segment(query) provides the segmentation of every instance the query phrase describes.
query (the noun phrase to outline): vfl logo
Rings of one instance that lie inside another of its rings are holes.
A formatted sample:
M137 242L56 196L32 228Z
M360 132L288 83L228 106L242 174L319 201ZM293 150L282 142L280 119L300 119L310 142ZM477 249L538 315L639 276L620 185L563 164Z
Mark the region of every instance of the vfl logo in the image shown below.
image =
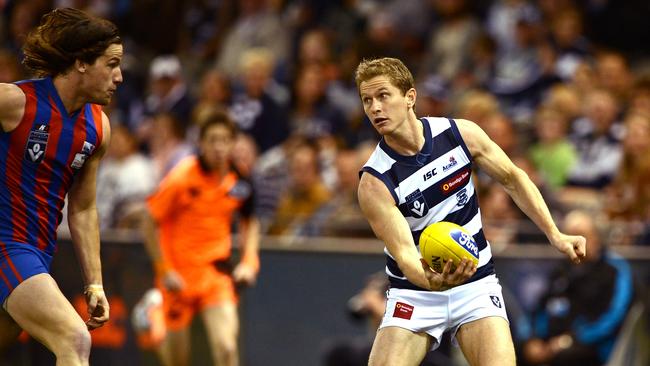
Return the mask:
M25 154L25 159L30 161L34 163L41 163L44 157L49 137L49 126L41 124L35 127L30 133L28 137Z
M467 191L466 188L463 188L463 189L456 193L457 202L457 206L462 207L460 206L464 206L467 203L468 199Z
M86 141L84 141L81 152L75 154L75 156L70 166L74 169L80 169L84 164L87 158L91 155L96 146Z
M496 307L501 308L502 306L500 299L496 296L490 295L490 298L492 302Z
M410 194L406 198L406 203L408 208L414 215L416 217L420 218L424 216L428 213L428 207L426 203L425 199L423 195L418 188L416 191Z

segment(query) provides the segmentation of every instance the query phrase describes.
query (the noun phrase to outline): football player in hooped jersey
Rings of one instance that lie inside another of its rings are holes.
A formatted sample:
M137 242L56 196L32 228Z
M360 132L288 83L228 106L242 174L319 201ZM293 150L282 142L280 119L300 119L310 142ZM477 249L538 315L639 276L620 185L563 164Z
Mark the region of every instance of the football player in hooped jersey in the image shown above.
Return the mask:
M496 277L489 244L483 235L479 206L471 176L471 167L475 164L502 185L518 205L544 232L552 245L578 263L587 251L584 237L565 235L558 230L538 190L523 171L516 167L500 148L474 123L467 120L428 117L417 119L414 108L417 96L412 75L400 60L388 58L361 61L356 71L356 81L365 113L382 138L376 149L362 169L358 196L361 207L375 233L386 245L387 264L385 269L392 287L388 291L387 308L370 355L369 365L418 365L429 350L438 346L443 332L449 330L471 365L515 365L515 355L500 287ZM430 224L438 221L450 221L462 226L471 233L480 251L478 267L466 259L452 272L451 260L445 264L441 273L434 272L421 258L417 245L420 233Z
M109 142L109 122L100 105L108 104L117 86L122 80L120 65L123 53L120 36L114 24L75 9L57 9L43 16L40 26L28 36L24 46L24 64L42 78L0 85L0 230L0 351L15 339L22 329L41 342L56 355L58 365L88 365L91 339L88 330L99 327L109 319L109 307L102 285L99 232L95 200L96 178L99 161ZM68 198L68 223L80 267L88 309L88 319L84 322L64 296L48 272L56 246L56 229L59 224L66 194Z

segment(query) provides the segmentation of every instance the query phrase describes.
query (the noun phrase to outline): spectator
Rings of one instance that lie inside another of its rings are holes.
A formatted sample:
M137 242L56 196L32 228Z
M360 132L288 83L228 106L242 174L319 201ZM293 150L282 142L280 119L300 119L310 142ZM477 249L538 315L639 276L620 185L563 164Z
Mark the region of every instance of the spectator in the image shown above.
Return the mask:
M180 161L194 153L194 147L185 140L186 132L185 127L181 121L174 115L166 113L162 113L155 116L152 123L154 134L152 134L149 144L150 154L155 166L156 176L161 179Z
M238 2L240 15L228 32L218 57L217 64L218 69L233 79L239 73L241 61L248 50L255 48L266 48L276 62L275 66L288 62L288 35L283 26L280 18L271 9L269 0L243 0ZM273 68L268 71L272 74Z
M125 126L117 125L112 128L111 143L106 157L102 162L98 171L97 184L97 206L101 230L119 228L133 228L138 227L134 214L143 208L145 198L156 187L157 179L152 160L138 152L136 138Z
M252 136L261 152L279 144L287 138L289 131L287 112L282 103L273 92L274 82L271 77L274 61L272 53L265 49L250 49L241 58L241 77L243 85L243 90L234 94L230 112L241 131Z
M314 219L319 217L318 213L331 198L331 194L327 189L322 179L320 169L317 149L313 145L306 144L296 147L289 159L289 180L287 189L280 197L274 220L269 229L269 235L287 235L291 236L314 235L318 224Z
M612 183L608 188L604 207L611 219L621 227L622 236L621 241L628 243L633 243L643 237L643 231L650 231L650 114L640 111L630 111L625 118L626 133L623 142L623 155L621 165Z
M418 87L417 90L419 91L416 108L421 116L448 116L450 111L449 109L450 85L441 77L432 74L425 77Z
M192 110L194 103L189 93L189 89L186 81L182 73L182 68L180 60L175 55L164 55L156 57L151 63L150 68L150 90L148 95L145 100L145 115L150 116L160 113L169 113L174 115L183 123L185 127L189 126Z
M568 123L566 116L556 110L549 108L539 108L535 117L535 128L537 140L529 149L528 153L536 169L540 171L541 175L551 188L556 189L565 185L568 173L572 168L577 159L577 154L575 148L570 142L567 135Z
M215 69L209 69L201 76L198 99L192 113L193 128L195 128L208 116L220 110L225 110L232 100L230 80L222 73Z
M585 99L583 116L573 123L573 132L570 137L578 153L578 159L568 176L568 184L572 186L599 189L604 187L611 182L618 169L622 155L621 145L622 131L621 125L616 121L619 107L611 93L605 90L597 89L590 92Z
M570 80L573 76L578 65L591 56L591 47L588 41L583 34L583 22L581 14L575 9L568 8L559 12L550 22L551 28L550 40L555 54L554 73L564 80Z
M523 360L529 365L547 365L551 366L576 365L602 365L606 363L626 314L635 297L634 280L629 264L608 249L606 244L602 242L592 214L581 211L572 211L565 217L564 224L566 232L585 236L589 246L585 263L579 266L561 266L551 277L547 291L542 297L534 314L531 338L523 345Z
M341 110L331 103L325 94L327 85L323 71L323 67L318 64L312 63L302 66L298 72L294 85L294 90L295 94L292 103L292 109L290 115L290 124L291 132L299 134L309 138L325 139L334 141L343 139L346 134L346 122L345 117Z
M357 192L359 180L358 173L369 156L372 150L367 151L370 145L363 145L357 150L342 150L337 153L335 164L337 175L337 183L332 191L332 198L323 209L321 218L317 224L319 234L325 236L360 237L373 237L373 233L358 204Z
M600 86L611 93L614 97L617 103L624 109L627 105L634 80L632 76L626 59L620 52L602 52L596 56L596 75Z
M0 83L7 83L22 79L23 74L19 63L14 54L7 49L0 49Z
M470 57L469 52L474 41L480 33L480 25L475 17L469 10L469 2L464 0L456 1L432 1L433 8L440 21L434 28L429 41L428 50L425 55L418 74L423 75L434 73L448 80L454 80L461 70L469 63Z

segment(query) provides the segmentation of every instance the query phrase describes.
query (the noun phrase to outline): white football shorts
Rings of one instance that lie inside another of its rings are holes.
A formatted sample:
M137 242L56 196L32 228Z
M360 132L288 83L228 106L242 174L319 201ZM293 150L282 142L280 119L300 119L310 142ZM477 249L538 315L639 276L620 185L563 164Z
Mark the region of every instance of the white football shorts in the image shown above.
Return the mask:
M395 326L419 333L426 333L432 336L435 340L432 345L432 350L438 348L444 331L451 330L453 344L457 345L455 335L461 325L479 319L492 316L502 317L508 321L500 284L495 274L493 274L479 280L444 291L418 291L392 288L388 290L386 310L380 328Z

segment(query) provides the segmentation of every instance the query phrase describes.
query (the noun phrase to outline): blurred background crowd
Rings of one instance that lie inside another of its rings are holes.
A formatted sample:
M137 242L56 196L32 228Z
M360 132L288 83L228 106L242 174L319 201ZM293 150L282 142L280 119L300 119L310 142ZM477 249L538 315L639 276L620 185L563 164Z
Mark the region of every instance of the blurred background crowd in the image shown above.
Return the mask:
M650 27L650 5L647 1L579 0L195 0L0 0L0 83L27 78L21 65L21 46L27 32L53 7L73 6L115 21L125 42L124 81L107 110L113 126L113 142L98 177L98 200L102 230L138 227L133 213L175 163L192 153L198 126L213 111L227 111L241 130L232 159L239 172L251 178L258 188L257 211L267 235L368 237L373 236L356 204L357 173L379 138L364 116L352 74L362 58L388 56L401 58L414 73L418 92L416 114L469 119L479 124L538 185L557 220L573 208L587 209L606 233L605 241L620 245L650 245ZM546 242L543 236L523 216L504 191L479 173L480 197L487 236L495 246Z

